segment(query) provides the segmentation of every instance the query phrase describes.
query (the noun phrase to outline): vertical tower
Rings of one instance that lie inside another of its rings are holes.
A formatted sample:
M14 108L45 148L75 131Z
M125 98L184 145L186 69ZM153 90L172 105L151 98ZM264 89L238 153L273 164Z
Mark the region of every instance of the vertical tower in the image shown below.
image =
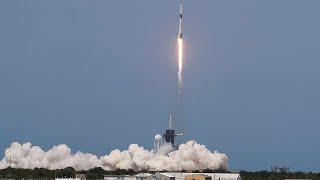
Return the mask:
M156 134L158 135L155 135L154 142L154 151L156 154L159 150L162 144L162 136L160 134Z
M173 148L178 148L175 145L175 137L179 135L183 135L183 133L176 134L174 129L172 129L172 117L170 113L169 124L169 128L168 128L163 136L164 138L166 143L171 143L171 144Z

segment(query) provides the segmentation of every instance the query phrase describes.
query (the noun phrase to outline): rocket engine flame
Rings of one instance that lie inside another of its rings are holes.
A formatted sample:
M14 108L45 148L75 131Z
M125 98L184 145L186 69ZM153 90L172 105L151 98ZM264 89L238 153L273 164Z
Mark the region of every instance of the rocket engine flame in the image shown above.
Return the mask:
M183 41L180 37L178 40L178 87L180 91L183 85L183 77L182 73L183 67Z

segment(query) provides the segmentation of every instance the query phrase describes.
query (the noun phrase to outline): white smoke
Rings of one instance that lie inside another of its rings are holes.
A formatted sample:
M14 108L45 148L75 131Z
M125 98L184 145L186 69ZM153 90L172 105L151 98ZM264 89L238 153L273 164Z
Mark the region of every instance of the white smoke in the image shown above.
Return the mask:
M165 155L163 156L168 155L168 153L174 150L174 149L171 144L172 143L168 143L166 142L162 144L157 152L158 155Z
M71 149L64 145L65 144L56 146L46 152L37 146L33 146L30 142L24 144L20 144L16 142L12 143L10 147L6 149L4 158L0 162L0 170L10 166L10 161L13 168L23 168L32 169L36 167L40 168L61 169L71 166L78 170L87 170L96 167L101 167L107 170L126 169L132 169L137 171L142 170L154 170L159 171L163 170L172 171L188 170L217 169L228 169L228 159L226 155L215 151L213 153L204 146L199 144L194 141L190 141L181 145L180 145L178 149L167 154L171 147L167 146L163 146L162 150L158 153L154 154L153 150L149 151L135 144L129 146L128 150L121 151L117 149L110 152L110 154L99 158L95 155L86 153L78 152L75 154L71 154Z
M19 168L34 169L32 168L38 167L54 169L59 169L71 166L78 170L85 170L99 166L100 166L100 162L96 156L91 154L87 154L80 152L75 153L77 154L72 155L70 147L69 149L65 144L56 146L46 152L41 149L41 148L37 146L33 146L30 142L22 144L15 142L10 145L10 147L6 149L5 153L5 157L0 161L0 169L3 169L11 165L12 167Z

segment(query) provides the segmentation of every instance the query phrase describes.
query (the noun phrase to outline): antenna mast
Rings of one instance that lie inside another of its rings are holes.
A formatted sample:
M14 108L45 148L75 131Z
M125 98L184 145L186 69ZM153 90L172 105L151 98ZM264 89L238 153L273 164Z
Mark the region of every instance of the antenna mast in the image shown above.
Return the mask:
M169 123L169 128L171 131L172 127L172 117L170 112Z

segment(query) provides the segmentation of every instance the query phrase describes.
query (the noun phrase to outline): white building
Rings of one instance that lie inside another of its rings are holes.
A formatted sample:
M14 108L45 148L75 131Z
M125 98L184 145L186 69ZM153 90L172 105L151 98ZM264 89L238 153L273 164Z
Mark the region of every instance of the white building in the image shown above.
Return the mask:
M148 173L142 173L135 175L136 179L137 180L154 180L154 178L152 174Z
M135 176L125 175L105 175L104 178L104 180L136 180L136 177Z
M171 172L167 172L166 174L170 175L175 177L175 180L185 180L185 176L195 174L199 174L209 176L213 177L212 178L212 180L242 180L240 176L240 174L236 173L187 173Z
M240 174L236 173L189 173L171 172L167 172L163 173L155 173L157 174L144 173L138 174L134 176L124 175L106 175L104 176L104 180L185 180L185 176L196 174L204 175L206 176L210 176L211 178L211 180L242 180L240 176ZM65 180L67 179L62 179Z
M153 175L154 179L157 180L175 180L175 176L167 174L168 173L157 173Z
M153 179L152 174L148 173L140 173L140 174L129 176L131 175L106 175L104 176L104 180L154 180L154 177Z
M82 179L76 178L55 178L55 180L80 180Z

